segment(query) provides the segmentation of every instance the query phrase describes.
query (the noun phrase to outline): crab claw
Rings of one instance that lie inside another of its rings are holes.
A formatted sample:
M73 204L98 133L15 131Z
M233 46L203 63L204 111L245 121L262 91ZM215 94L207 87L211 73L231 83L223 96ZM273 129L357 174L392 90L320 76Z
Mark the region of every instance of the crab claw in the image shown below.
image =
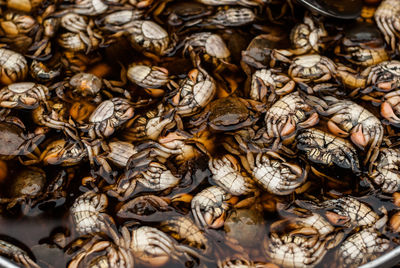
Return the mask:
M378 83L377 85L380 90L388 92L389 91L393 89L392 84L391 82L380 82L382 83Z
M334 225L345 225L348 221L349 223L350 218L346 216L343 216L333 212L329 211L328 210L325 214L326 218Z
M383 117L391 122L400 122L400 118L395 114L391 105L386 101L382 103L381 108L381 114Z
M188 76L189 79L195 83L197 81L197 77L199 73L199 70L197 69L191 69L193 70L189 71Z
M212 216L212 215L206 212L205 219L209 227L215 229L221 228L224 224L225 216L225 212L223 212L220 217L217 218L213 221L212 222L212 217L211 218L208 216Z
M363 149L368 145L369 141L369 139L365 137L365 136L363 133L363 129L361 124L360 124L356 126L350 137L353 143L357 145L359 148Z
M335 135L341 137L348 137L349 133L348 133L344 131L336 125L337 124L333 122L334 121L330 121L332 120L328 121L327 125L330 131Z
M283 127L280 134L281 137L285 137L290 135L291 134L295 132L296 128L296 124L293 118L291 117L289 117L287 121Z

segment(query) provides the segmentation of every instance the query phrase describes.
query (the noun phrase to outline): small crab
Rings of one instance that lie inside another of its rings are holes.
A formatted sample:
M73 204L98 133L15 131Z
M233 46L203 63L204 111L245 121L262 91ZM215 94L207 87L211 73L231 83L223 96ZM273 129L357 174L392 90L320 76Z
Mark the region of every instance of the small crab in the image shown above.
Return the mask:
M369 227L373 226L379 228L383 226L386 222L387 218L385 215L381 219L379 216L370 206L364 203L359 201L355 198L350 196L348 196L335 199L327 200L318 204L314 204L311 208L315 209L316 208L323 209L326 217L332 224L337 225L349 227L359 227L364 226Z
M26 216L35 203L36 200L39 199L44 192L44 188L46 181L46 173L42 169L35 167L26 167L17 172L13 178L9 188L7 188L8 196L0 198L0 204L7 204L7 209L10 209L14 207L20 203L22 212Z
M89 236L87 239L79 238L73 242L67 251L69 254L72 248L78 248L79 250L71 254L72 256L71 260L68 266L69 268L84 267L113 267L128 268L134 266L134 257L128 245L122 244L115 244L122 242L117 233L113 232L112 238L101 234L101 236L97 235Z
M4 240L0 240L0 255L12 260L19 264L23 265L24 267L31 268L40 268L40 267L31 257L32 254L11 243ZM11 266L11 264L6 264L10 266Z
M217 11L214 15L208 16L195 22L190 21L185 23L191 27L198 26L203 28L219 28L232 27L243 26L252 23L256 18L256 16L252 9L245 7L226 7Z
M336 165L336 166L347 169L351 169L354 173L359 174L361 171L357 152L351 143L346 140L322 131L317 129L312 128L305 130L296 137L297 141L297 148L300 150L305 152L309 160L316 163L328 166Z
M363 94L368 94L374 91L377 93L386 93L392 91L400 86L400 62L395 60L390 61L386 61L370 66L360 73L350 68L342 66L338 67L337 77L341 79L342 83L346 86L354 90L349 96L355 96L359 91ZM380 103L379 99L374 101Z
M274 103L277 97L277 96L281 96L286 95L290 93L294 90L295 86L295 82L289 77L285 74L281 73L277 70L271 69L261 69L254 72L252 76L251 82L251 86L249 96L251 99L265 103Z
M127 31L128 37L133 47L138 50L150 56L153 54L160 56L165 55L170 49L173 42L170 38L168 34L161 26L154 22L150 20L134 20L131 24Z
M230 52L222 38L217 34L209 32L202 32L200 33L196 33L189 36L183 41L184 45L183 53L188 52L192 58L193 61L195 61L196 56L202 56L206 62L211 62L215 66L217 66L215 72L218 72L225 68L225 66L231 66L229 62L230 58Z
M125 140L132 141L132 142L150 139L153 140L157 140L163 132L170 129L174 127L176 123L173 119L173 114L169 112L165 115L165 108L163 104L159 104L156 109L149 110L143 115L137 115L127 123L122 134L122 136Z
M363 150L368 151L364 160L364 164L373 163L376 159L378 155L379 149L383 139L384 130L380 120L365 108L349 100L340 100L331 96L327 96L320 99L310 95L307 100L312 100L312 105L317 109L320 114L327 116L331 116L327 125L330 131L337 136L344 137L344 138L350 136L353 143Z
M134 107L130 104L128 100L121 98L114 98L109 100L103 101L93 112L89 118L89 123L84 125L80 126L80 130L87 131L90 138L94 139L97 137L107 137L113 134L116 129L123 124L128 120L132 118L134 114Z
M135 193L137 193L136 188L138 184L139 184L149 191L163 191L170 188L174 187L180 182L181 178L174 175L164 164L160 163L154 159L150 159L146 158L141 161L135 161L135 168L132 170L127 170L118 180L115 185L108 190L108 194L117 198L122 201L129 199Z
M206 124L213 131L232 131L252 125L259 119L260 115L264 110L264 105L256 101L241 98L234 96L227 96L229 97L219 98L213 101L206 107L202 113L198 115L198 119L194 122L191 123L196 126L200 124Z
M74 0L72 5L70 6L64 6L68 9L66 10L82 15L93 16L100 15L106 12L108 8L107 4L101 0Z
M390 92L384 95L383 99L383 103L381 104L380 111L381 115L392 124L396 126L400 123L400 94L400 90L395 90L397 91Z
M44 134L25 133L25 127L23 123L17 118L11 117L7 117L0 122L0 158L5 160L12 159L18 156L20 161L25 164L29 165L38 162L39 158L38 154L40 154L38 147L39 144L44 140L45 136ZM25 160L21 156L29 158Z
M230 206L229 200L233 197L227 192L218 186L212 186L205 189L199 193L195 195L191 201L191 206L193 217L197 226L202 228L206 227L213 228L219 228L223 226L226 213ZM174 199L177 200L177 198Z
M236 196L244 195L256 192L255 182L245 172L241 170L241 167L238 161L231 155L227 154L220 159L215 158L209 160L209 168L212 174L212 181L229 193Z
M390 241L386 238L381 235L376 229L372 228L365 228L348 237L339 247L336 255L339 262L341 262L344 266L349 267L358 267L366 263L375 259L386 251L390 248Z
M209 242L205 234L190 218L182 216L176 216L168 219L160 223L160 229L170 235L178 241L182 241L187 245L202 249L202 250L207 251L209 248Z
M380 62L388 60L389 57L385 49L384 40L383 40L379 31L374 25L367 23L357 24L347 30L339 45L335 49L335 54L342 57L348 61L359 66L363 66L366 67L380 63Z
M77 198L74 202L70 210L72 217L73 223L77 232L81 234L91 234L97 232L108 230L109 226L114 224L112 217L105 213L105 211L108 205L108 200L106 194L99 194L92 191L88 191Z
M121 10L117 10L113 12L105 14L105 15L95 20L96 25L103 30L106 30L112 32L118 32L126 30L131 26L134 21L142 19L143 15L143 11L136 9L125 9Z
M216 93L217 87L216 82L203 68L199 67L191 70L188 74L186 78L180 81L179 86L178 92L172 98L172 100L176 113L181 116L190 116L195 114L201 109L205 107L214 97Z
M40 159L44 165L53 165L70 166L79 164L88 157L88 154L83 143L79 141L68 140L64 139L58 139L48 144L44 151L41 153Z
M40 84L36 84L31 82L20 82L11 84L5 87L0 90L0 106L5 108L24 109L33 109L37 107L41 103L46 104L49 97L49 89L45 86Z
M185 259L191 260L190 254L196 257L202 257L196 251L186 246L177 244L179 243L163 232L153 227L146 226L142 226L132 230L131 235L127 228L123 227L121 231L122 235L117 244L122 247L129 248L138 262L155 267L162 266L170 260L173 259L181 263L184 263Z
M400 28L400 7L397 0L385 0L381 2L381 3L374 13L374 17L378 27L383 34L387 43L388 43L393 51L399 48L396 45L396 40L399 36Z
M307 170L294 163L288 162L278 154L273 152L266 153L258 153L254 160L254 156L251 152L247 154L246 167L248 164L248 170L252 175L253 179L265 190L277 195L287 195L293 192L304 182L307 177Z
M316 54L309 55L305 55L299 56L293 59L289 68L288 73L291 78L301 86L303 86L307 91L310 94L321 91L328 91L333 88L333 84L329 83L322 83L330 80L335 77L337 68L334 62L325 56L321 56ZM313 87L309 85L313 83Z
M290 138L297 133L298 129L308 128L314 126L319 122L319 118L313 107L307 104L299 92L296 91L283 97L273 104L267 111L265 117L266 131L264 135L269 139L275 140L275 143L282 139L283 140Z
M379 153L379 156L374 164L373 172L369 175L375 184L379 185L381 190L386 193L394 193L400 189L400 178L399 171L400 155L400 151L396 149L386 148L382 148Z
M297 24L292 30L290 35L290 39L292 44L293 49L275 49L273 52L273 57L279 58L280 57L289 57L295 55L301 55L309 53L318 53L324 46L321 40L328 35L321 22L315 22L313 17L305 15L303 23Z
M23 80L26 76L28 71L28 67L27 62L24 56L18 53L8 49L0 48L0 83L7 85L11 84L15 82Z
M61 26L68 31L68 33L62 34L59 40L59 44L65 49L69 49L75 52L81 51L85 51L88 53L92 50L97 47L100 42L102 41L102 37L99 33L91 29L94 25L92 20L88 23L85 17L81 15L74 13L67 13L62 16L60 22ZM83 47L87 49L76 49L74 40L79 38L84 45ZM66 37L72 38L70 39Z
M17 12L13 11L8 11L3 13L2 17L0 20L0 32L5 36L14 36L28 34L31 32L36 32L38 25L37 21L31 16Z
M335 234L331 234L330 236L321 236L318 229L310 226L305 227L302 225L292 224L288 221L282 220L283 221L274 222L270 228L270 235L264 239L264 248L268 257L270 258L272 262L280 266L289 268L302 267L306 267L310 268L316 266L325 256L329 248L334 247L336 243L330 243L330 240L335 240Z
M46 65L42 62L35 60L33 60L30 66L30 75L37 81L43 83L47 82L52 81L57 77L60 75L60 70L59 66L57 66L51 67Z
M157 97L162 96L165 91L163 88L165 86L169 87L169 84L172 84L175 88L179 86L173 82L169 76L169 73L167 69L162 67L156 66L150 66L142 64L133 64L128 67L127 75L128 79L133 83L141 87L143 87L146 92L152 96Z

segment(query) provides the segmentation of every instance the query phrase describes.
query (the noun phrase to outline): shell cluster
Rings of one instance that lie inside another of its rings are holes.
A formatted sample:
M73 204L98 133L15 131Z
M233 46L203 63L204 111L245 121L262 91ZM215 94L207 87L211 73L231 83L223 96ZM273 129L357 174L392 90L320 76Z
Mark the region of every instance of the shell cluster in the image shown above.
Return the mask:
M199 0L195 1L147 0L4 0L0 5L0 256L23 267L302 267L358 267L390 251L400 243L400 58L400 0L365 1L360 15L352 20L337 20L312 12L292 1L236 0Z

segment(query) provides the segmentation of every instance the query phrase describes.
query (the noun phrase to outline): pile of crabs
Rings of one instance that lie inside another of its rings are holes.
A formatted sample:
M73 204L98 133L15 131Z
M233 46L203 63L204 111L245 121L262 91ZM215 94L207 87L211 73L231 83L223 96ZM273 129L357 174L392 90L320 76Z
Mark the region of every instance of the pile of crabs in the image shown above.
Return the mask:
M292 1L234 0L200 0L196 1L146 0L4 0L0 5L0 222L44 222L45 233L39 241L29 235L29 224L23 239L6 224L0 224L0 256L23 267L343 267L356 267L373 260L395 248L400 242L400 63L397 59L400 48L400 0L366 1L359 18L348 21L329 18L310 12ZM59 220L60 226L47 227L46 217Z

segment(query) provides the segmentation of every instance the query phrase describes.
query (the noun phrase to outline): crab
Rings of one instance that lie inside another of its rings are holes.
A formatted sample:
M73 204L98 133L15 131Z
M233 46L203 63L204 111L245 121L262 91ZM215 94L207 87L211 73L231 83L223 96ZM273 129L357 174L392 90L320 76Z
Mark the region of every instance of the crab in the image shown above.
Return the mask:
M334 97L330 96L323 97L322 99L310 95L307 100L312 100L312 103L319 113L326 116L331 116L327 125L330 131L337 136L344 138L350 136L353 143L363 150L367 152L364 160L364 164L373 163L376 159L378 155L380 146L383 139L384 129L379 119L366 109L359 105L349 100L340 100Z
M359 23L354 26L348 29L345 34L340 43L335 49L334 53L338 56L341 56L348 61L354 64L359 66L366 67L378 64L389 59L389 57L385 49L385 45L380 33L378 29L374 25L365 23Z
M201 129L206 125L213 131L232 131L252 125L259 119L260 115L265 109L264 105L256 101L241 98L234 96L227 96L229 97L219 98L211 102L204 110L201 114L199 114L191 124L197 126Z
M168 219L160 223L160 229L166 233L170 235L178 241L182 241L186 244L190 246L198 248L203 250L206 252L210 247L209 242L205 234L190 218L182 216L176 216Z
M0 240L0 254L1 256L5 256L7 259L11 259L17 263L23 265L28 268L40 268L40 267L31 257L32 254L11 243L4 240Z
M196 26L204 28L202 29L215 28L219 28L232 27L243 26L252 23L256 18L256 16L252 9L245 7L226 7L220 9L213 15L205 17L201 19L198 19L194 22L189 20L184 26L188 25L191 27Z
M49 97L49 89L45 86L40 84L36 84L31 82L20 82L11 84L5 87L0 90L0 106L4 108L25 109L35 109L41 103L46 104Z
M274 144L275 148L279 141L288 139L297 134L297 130L311 127L315 125L319 122L319 117L313 107L307 104L300 93L296 91L284 96L272 105L267 111L265 117L266 131L264 135L268 140L275 141Z
M176 123L171 112L165 113L165 108L163 104L159 104L156 109L149 110L143 115L137 115L127 123L124 130L122 134L122 138L129 141L133 142L150 139L153 140L158 140L162 133L174 127Z
M60 75L60 68L59 64L56 64L56 66L49 66L45 64L42 62L35 60L33 60L30 66L30 75L37 81L43 83L52 81L57 77Z
M114 222L111 216L105 213L105 211L108 205L108 200L106 194L99 194L92 191L88 191L77 198L70 209L71 214L74 226L76 231L81 234L91 234L102 231L107 231Z
M333 61L326 57L315 54L305 55L299 56L293 59L289 68L288 73L291 78L301 86L305 88L308 94L312 94L316 92L326 91L330 91L334 88L334 84L328 83L321 83L323 82L327 82L333 78L335 78L337 67ZM308 84L315 84L312 86Z
M366 228L348 237L339 247L336 255L337 259L347 267L358 267L370 261L375 259L390 248L390 241L379 233L376 229L372 228Z
M6 160L11 159L18 157L21 163L28 165L33 164L38 162L40 153L38 146L45 138L45 134L25 133L25 125L18 118L14 117L7 117L2 119L0 123L0 143L2 144L0 147L0 159ZM28 159L23 159L24 156Z
M143 18L143 11L138 9L128 8L130 9L117 10L106 14L102 16L95 20L96 25L103 30L109 31L114 33L126 30L131 26L133 21L139 20Z
M169 88L174 87L172 88L177 88L178 86L171 78L167 69L162 67L156 66L150 66L142 64L133 64L128 68L127 75L128 79L133 83L139 86L144 88L147 93L154 97L159 97L163 95L165 91L163 88L165 86Z
M61 18L60 23L62 27L68 31L68 33L62 34L59 43L62 47L66 49L70 49L75 52L81 51L85 51L88 53L98 46L98 44L102 42L102 36L97 32L92 29L94 25L92 20L88 23L85 17L81 15L74 13L65 13ZM75 42L79 42L78 39L72 39L73 37L77 38L77 35L81 41L86 49L75 49ZM66 38L70 37L71 39Z
M19 53L13 51L5 48L0 48L0 83L7 85L11 84L18 81L24 80L26 76L28 71L28 67L27 62L24 56Z
M309 160L318 164L329 166L333 166L335 165L341 168L350 169L356 174L360 174L361 173L359 161L357 152L351 143L351 142L333 135L314 128L303 130L296 138L297 140L297 148L300 150L305 152Z
M211 62L215 67L216 65L215 74L221 71L227 66L233 66L229 63L230 57L230 52L222 38L217 34L209 32L199 32L191 35L185 38L183 42L184 45L183 54L189 53L194 63L194 65L198 65L196 58L202 56L206 62Z
M219 159L215 158L209 160L209 168L212 174L212 181L226 191L233 195L245 195L256 192L255 182L245 172L241 170L241 167L238 161L232 155L228 154Z
M172 101L175 110L177 114L184 117L193 115L203 108L214 98L217 88L216 82L214 80L204 69L199 66L199 67L190 71L185 79L181 80L179 84L179 88L176 94L172 97Z
M286 161L282 156L275 152L259 153L254 157L253 153L248 152L244 165L248 172L252 174L253 179L265 190L277 195L287 195L293 193L305 180L308 174L307 169L300 166L298 164Z
M90 138L94 139L97 137L107 137L113 134L115 130L127 121L133 117L134 113L134 108L127 99L119 98L114 98L109 100L103 101L92 113L89 118L89 123L84 125L80 126L80 130L88 132Z
M154 191L163 191L174 187L179 184L181 178L176 176L163 164L159 162L154 158L145 158L140 161L136 159L135 164L135 168L132 170L128 170L120 177L118 179L116 183L108 189L107 193L112 196L117 198L122 201L126 200L138 192L136 190L138 183L147 190Z
M398 38L400 30L400 8L398 4L397 0L383 0L375 12L374 17L378 27L383 34L387 43L388 43L392 50L399 49L396 45L396 38Z
M274 49L272 54L273 58L288 57L295 55L301 55L311 53L318 53L324 46L321 39L328 36L328 35L321 22L316 22L315 19L307 15L305 15L302 23L296 25L292 30L290 35L290 39L292 44L293 49Z
M28 214L32 208L37 202L36 200L41 198L44 193L44 188L46 181L46 173L42 169L35 167L25 167L19 171L13 176L13 180L10 184L9 188L7 187L8 196L0 198L0 203L5 204L7 209L9 210L13 208L18 204L20 205L23 216L24 215Z
M400 154L399 150L395 149L387 148L382 148L380 151L379 156L374 166L372 173L368 175L374 182L375 184L379 185L381 190L386 193L393 193L397 191L400 187L400 177L398 171L398 164L400 160Z
M78 141L62 139L57 140L53 141L47 145L45 149L40 156L40 161L45 165L52 165L71 166L79 164L85 160L88 156L85 146L82 142Z
M253 100L259 101L264 103L273 104L278 97L286 95L290 93L294 90L296 84L292 79L285 74L281 73L277 70L273 69L262 69L255 71L252 75L249 97Z
M283 267L313 267L320 263L329 249L335 247L340 241L341 236L339 236L333 232L327 235L320 233L320 230L311 225L302 223L300 224L286 220L282 220L273 223L270 228L270 235L264 239L264 248L266 253L273 263L277 264Z

